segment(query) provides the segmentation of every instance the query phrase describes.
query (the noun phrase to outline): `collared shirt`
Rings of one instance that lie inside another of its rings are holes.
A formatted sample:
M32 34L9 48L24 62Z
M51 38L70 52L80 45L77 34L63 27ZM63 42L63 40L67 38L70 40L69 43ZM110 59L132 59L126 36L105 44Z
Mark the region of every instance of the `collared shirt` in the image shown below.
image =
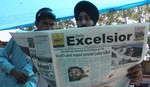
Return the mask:
M5 47L0 55L0 69L1 67L0 73L2 76L0 80L0 87L36 87L36 83L37 77L32 70L32 66L31 62L23 52L13 39L11 38L10 40ZM10 75L10 72L14 67L20 70L22 70L26 72L30 77L30 80L24 84L23 85L17 84L16 80Z

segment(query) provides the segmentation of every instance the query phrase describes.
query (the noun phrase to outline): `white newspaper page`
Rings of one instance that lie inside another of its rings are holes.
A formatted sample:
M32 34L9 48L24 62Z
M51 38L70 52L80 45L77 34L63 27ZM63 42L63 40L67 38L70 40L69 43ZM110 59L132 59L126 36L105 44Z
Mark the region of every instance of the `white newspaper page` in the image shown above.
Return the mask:
M12 33L13 38L34 64L38 70L41 75L47 80L52 87L126 87L130 80L126 77L127 73L127 69L139 63L143 60L145 54L145 50L147 42L147 36L149 27L149 23L140 23L136 24L117 25L111 26L103 26L93 27L77 28L64 30L44 31L29 32L17 33Z
M43 75L43 76L52 87L56 87L56 83L55 79L54 68L53 66L51 54L50 47L49 35L48 32L41 32L35 31L37 32L27 32L11 33L11 35L12 35L14 39L21 48L29 57L34 64L34 65L37 69L40 74Z
M55 75L57 82L57 87L127 87L129 83L130 80L126 77L127 73L127 69L139 63L143 60L145 54L145 50L147 41L147 36L149 27L149 23L137 23L139 24L134 24L118 25L110 26L88 27L75 29L59 30L53 31L50 38L51 38L50 42L53 61L54 65L54 69L56 76Z

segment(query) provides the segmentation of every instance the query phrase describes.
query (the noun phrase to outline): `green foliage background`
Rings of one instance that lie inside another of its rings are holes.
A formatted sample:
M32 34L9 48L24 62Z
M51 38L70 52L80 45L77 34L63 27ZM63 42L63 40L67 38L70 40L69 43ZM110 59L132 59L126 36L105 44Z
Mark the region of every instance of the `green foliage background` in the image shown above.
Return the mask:
M102 14L99 15L99 19L97 24L98 26L109 25L122 24L137 23L146 22L150 22L150 5L145 5L143 6L137 7L130 9L119 11L113 12L109 12ZM76 23L74 19L67 19L69 20L59 21L56 23L56 29L66 29L76 27ZM31 30L36 27L29 26L31 27L27 27L26 30Z

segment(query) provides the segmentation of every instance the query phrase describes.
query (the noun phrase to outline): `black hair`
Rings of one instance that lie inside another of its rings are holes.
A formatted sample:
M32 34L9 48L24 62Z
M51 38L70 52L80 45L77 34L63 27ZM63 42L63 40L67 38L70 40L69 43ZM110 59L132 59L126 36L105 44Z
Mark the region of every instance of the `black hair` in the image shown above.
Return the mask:
M36 14L36 19L35 17L36 21L38 21L43 19L50 18L56 20L56 16L53 12L52 9L45 7L40 9L39 9L37 13Z

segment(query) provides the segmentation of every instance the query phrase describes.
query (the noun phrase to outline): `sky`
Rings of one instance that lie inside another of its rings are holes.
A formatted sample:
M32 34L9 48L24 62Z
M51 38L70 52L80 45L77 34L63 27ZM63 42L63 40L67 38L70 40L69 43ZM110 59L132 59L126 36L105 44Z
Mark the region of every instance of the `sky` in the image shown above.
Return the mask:
M9 32L15 32L20 29L14 29L12 30L6 30L0 31L0 41L4 41L5 42L9 41L10 37L11 39L11 34L10 36Z

